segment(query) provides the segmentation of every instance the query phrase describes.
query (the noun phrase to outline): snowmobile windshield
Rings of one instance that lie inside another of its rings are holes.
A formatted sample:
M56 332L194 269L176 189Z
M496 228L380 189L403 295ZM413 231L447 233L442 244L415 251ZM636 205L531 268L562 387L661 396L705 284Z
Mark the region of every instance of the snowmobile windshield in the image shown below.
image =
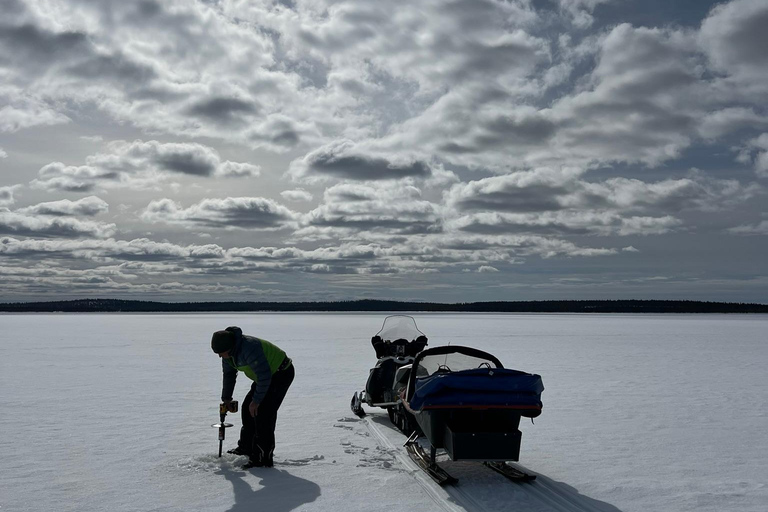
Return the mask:
M376 334L384 341L395 341L401 339L408 341L414 341L420 336L424 336L424 333L419 330L413 317L404 315L395 315L386 317L381 330Z
M416 380L436 374L457 372L467 370L482 368L503 368L502 364L495 356L473 348L461 346L442 346L426 350L418 354L413 364L414 370L411 374L408 390L408 398L410 399L416 387Z
M483 368L488 368L490 369L499 367L493 359L484 357L478 357L457 352L454 353L438 354L427 356L421 359L418 364L417 373L418 377L430 375L439 372L453 372L472 369Z

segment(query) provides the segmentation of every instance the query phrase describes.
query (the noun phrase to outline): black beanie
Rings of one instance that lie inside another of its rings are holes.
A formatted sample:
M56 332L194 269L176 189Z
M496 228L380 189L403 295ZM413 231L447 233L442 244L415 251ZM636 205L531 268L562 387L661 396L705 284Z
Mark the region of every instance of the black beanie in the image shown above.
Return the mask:
M211 348L217 354L228 351L234 348L235 344L235 333L227 330L221 330L213 333L211 341Z

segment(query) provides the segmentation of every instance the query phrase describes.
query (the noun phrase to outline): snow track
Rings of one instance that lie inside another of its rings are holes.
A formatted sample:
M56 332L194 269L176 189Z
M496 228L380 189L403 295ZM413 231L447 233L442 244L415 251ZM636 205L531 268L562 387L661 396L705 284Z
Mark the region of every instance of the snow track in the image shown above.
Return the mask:
M465 493L459 488L454 486L440 487L427 475L416 464L408 455L402 447L396 446L385 434L377 423L369 416L365 416L364 421L370 432L382 447L393 451L397 460L407 469L435 503L448 512L475 511L482 511L486 510L481 504ZM449 497L462 506L458 506L445 499Z
M374 415L366 415L363 421L370 433L380 446L393 454L397 460L414 478L437 505L447 512L492 512L509 510L511 505L532 512L620 512L611 505L591 499L580 494L569 486L538 474L536 482L524 483L514 483L489 469L474 463L454 463L455 468L446 468L452 475L459 478L459 484L441 487L418 467L397 440L405 441L405 437L389 428L385 424L387 418ZM526 468L516 465L521 470L530 473Z
M537 485L533 485L526 489L526 493L537 501L547 510L559 512L591 512L600 510L584 502L584 498L577 494L570 492L563 492L562 487L552 483L550 479L544 478L540 478Z

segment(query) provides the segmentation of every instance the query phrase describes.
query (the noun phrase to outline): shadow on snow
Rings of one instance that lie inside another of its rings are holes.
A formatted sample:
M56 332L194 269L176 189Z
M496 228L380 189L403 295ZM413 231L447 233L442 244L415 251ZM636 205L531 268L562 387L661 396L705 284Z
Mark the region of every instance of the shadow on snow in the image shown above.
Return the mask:
M252 512L256 510L268 510L272 512L288 512L308 503L315 501L321 494L319 486L314 482L295 476L284 470L273 468L256 468L247 472L240 470L232 470L228 468L222 468L219 473L232 483L234 495L234 502L228 512ZM261 489L255 490L243 479L248 474L252 474L260 478Z
M515 483L506 481L504 477L482 467L480 463L475 461L451 461L439 462L449 473L459 479L458 489L452 492L450 486L445 489L458 499L448 499L464 509L461 496L465 495L478 504L482 510L495 511L505 511L513 509L525 510L529 512L622 512L616 506L581 494L577 489L563 482L559 482L519 464L512 463L524 471L537 475L537 480L529 483ZM386 415L374 414L367 416L377 425L402 435L391 423ZM488 495L488 486L493 486L493 492Z

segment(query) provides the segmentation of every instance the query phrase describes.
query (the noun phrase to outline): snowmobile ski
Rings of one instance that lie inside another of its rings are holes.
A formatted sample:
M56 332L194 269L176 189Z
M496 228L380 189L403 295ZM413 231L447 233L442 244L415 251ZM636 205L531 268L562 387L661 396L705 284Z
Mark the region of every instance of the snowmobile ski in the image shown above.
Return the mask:
M536 475L531 475L511 466L505 462L489 461L482 464L503 475L509 479L516 482L531 482L536 479Z
M361 418L365 416L366 414L362 406L363 398L363 393L362 391L359 393L355 392L351 400L350 406L353 413L357 416Z
M408 453L411 459L440 486L449 485L454 485L458 483L458 479L452 476L435 462L432 461L430 457L420 445L413 440L409 440L405 445Z

